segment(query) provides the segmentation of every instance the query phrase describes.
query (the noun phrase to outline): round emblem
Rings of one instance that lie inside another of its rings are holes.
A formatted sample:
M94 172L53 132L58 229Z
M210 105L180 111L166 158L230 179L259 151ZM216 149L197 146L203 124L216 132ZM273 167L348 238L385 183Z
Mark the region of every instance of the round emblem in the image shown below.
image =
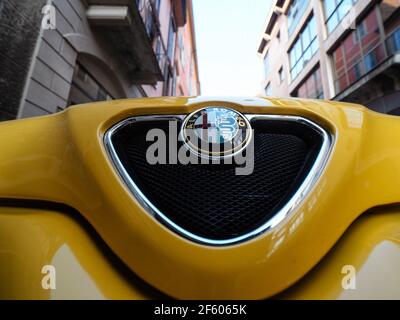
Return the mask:
M190 151L200 156L212 158L220 158L231 157L245 149L250 141L252 133L250 124L244 116L235 110L219 107L208 107L196 111L186 117L183 123L181 133L182 139Z

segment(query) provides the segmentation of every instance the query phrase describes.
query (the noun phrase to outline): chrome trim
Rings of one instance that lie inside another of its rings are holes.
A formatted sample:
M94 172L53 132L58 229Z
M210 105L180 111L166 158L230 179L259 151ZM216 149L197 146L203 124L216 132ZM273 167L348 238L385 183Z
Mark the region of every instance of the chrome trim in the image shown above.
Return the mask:
M315 185L326 166L331 151L333 146L334 137L330 135L327 131L315 123L305 118L299 116L279 115L260 115L244 114L249 122L256 120L268 120L291 121L303 123L315 129L322 136L323 140L320 151L308 174L298 189L292 197L281 210L277 212L274 216L263 225L248 233L231 239L219 240L205 238L194 234L184 229L175 223L156 208L142 192L129 175L119 159L112 142L112 135L119 129L129 124L142 121L167 120L183 120L187 115L163 115L141 116L129 118L115 125L106 132L104 138L104 143L108 154L114 166L125 183L135 198L145 210L163 224L186 238L202 244L216 246L233 245L253 238L275 227L293 212L303 201Z

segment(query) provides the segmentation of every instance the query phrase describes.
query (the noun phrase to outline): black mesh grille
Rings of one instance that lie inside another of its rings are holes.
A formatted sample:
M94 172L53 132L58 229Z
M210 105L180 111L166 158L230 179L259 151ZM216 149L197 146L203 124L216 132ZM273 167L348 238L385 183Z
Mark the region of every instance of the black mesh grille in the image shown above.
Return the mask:
M318 132L305 124L289 121L258 120L251 124L254 130L254 170L252 174L244 176L235 175L235 165L217 164L162 164L150 165L146 160L147 147L154 142L146 142L146 135L149 129L159 128L168 133L168 122L164 121L141 122L126 126L115 133L112 140L117 153L123 165L136 184L151 202L165 215L179 226L192 233L209 239L220 240L230 239L247 233L262 225L274 215L282 207L298 188L314 161L322 144L322 139Z

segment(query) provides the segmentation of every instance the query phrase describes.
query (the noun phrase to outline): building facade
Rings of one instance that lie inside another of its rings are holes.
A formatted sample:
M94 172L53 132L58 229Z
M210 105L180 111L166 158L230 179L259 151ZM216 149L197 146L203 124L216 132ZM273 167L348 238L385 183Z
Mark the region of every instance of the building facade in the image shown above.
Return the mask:
M0 120L6 120L54 113L76 104L122 98L185 95L199 95L200 91L192 4L191 0L1 0L0 4L0 102Z
M272 6L265 23L265 27L258 48L258 53L264 60L265 79L262 84L262 88L266 95L338 100L363 104L376 111L400 115L400 0L273 0Z

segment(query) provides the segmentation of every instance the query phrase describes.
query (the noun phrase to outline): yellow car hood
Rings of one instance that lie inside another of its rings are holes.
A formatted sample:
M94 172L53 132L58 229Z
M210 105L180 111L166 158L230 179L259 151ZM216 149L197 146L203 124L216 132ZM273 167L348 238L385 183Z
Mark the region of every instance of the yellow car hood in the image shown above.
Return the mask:
M373 207L400 202L400 120L396 117L379 114L357 105L335 102L291 99L233 98L163 98L120 100L72 107L63 112L49 116L0 123L0 198L42 200L65 204L78 210L89 222L115 253L141 278L168 295L178 298L265 298L277 294L304 276L329 250L353 221L362 213ZM329 159L322 174L309 194L296 207L292 214L272 229L249 241L229 246L217 247L203 245L184 239L158 222L139 205L114 168L107 154L103 141L104 133L116 123L131 116L155 114L187 114L209 104L233 108L244 114L272 114L301 116L311 120L327 130L333 136L333 145Z

